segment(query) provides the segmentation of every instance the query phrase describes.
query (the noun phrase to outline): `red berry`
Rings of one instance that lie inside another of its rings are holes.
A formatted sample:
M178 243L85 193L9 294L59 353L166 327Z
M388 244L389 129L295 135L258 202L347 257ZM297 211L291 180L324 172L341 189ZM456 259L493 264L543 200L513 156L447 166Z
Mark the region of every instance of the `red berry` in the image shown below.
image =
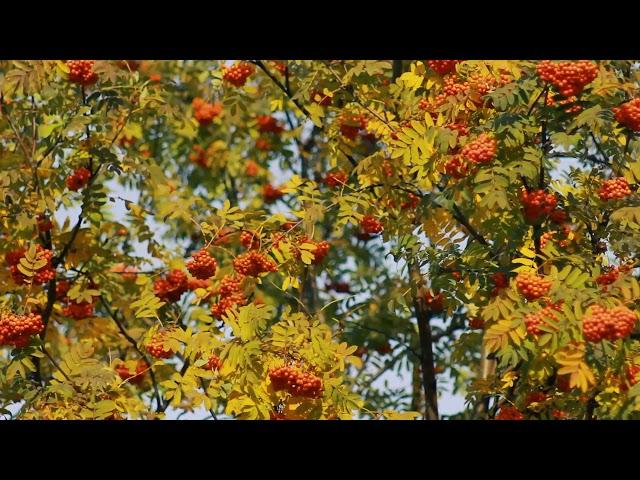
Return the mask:
M215 275L217 264L215 259L204 249L203 249L192 255L192 259L186 265L189 272L198 279L207 279Z
M598 71L597 65L589 61L578 61L554 62L546 60L540 62L536 68L538 74L542 80L550 83L565 97L572 97L580 94L586 85L590 83L596 78Z
M253 74L255 70L254 66L248 63L244 62L240 62L235 64L230 67L223 67L223 80L237 87L244 86L248 78Z
M618 107L612 109L615 115L615 119L620 123L632 130L636 132L640 132L640 98L636 98L626 103L625 103Z
M544 296L548 293L553 282L535 274L527 273L519 273L516 278L516 286L519 291L527 300L532 301Z
M65 63L69 69L68 79L71 82L86 86L95 83L98 78L97 74L92 70L96 61L90 60L70 60Z
M365 215L361 221L360 225L365 234L371 235L381 233L384 229L383 224L371 215Z
M603 201L621 199L632 194L628 181L623 177L619 177L608 180L605 180L602 185L598 190L599 198Z

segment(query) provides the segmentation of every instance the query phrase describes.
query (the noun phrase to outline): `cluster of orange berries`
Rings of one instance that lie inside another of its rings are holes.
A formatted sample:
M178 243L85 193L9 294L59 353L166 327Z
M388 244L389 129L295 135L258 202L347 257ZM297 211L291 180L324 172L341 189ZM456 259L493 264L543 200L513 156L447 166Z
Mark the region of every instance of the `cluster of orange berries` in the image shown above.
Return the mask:
M548 242L556 240L556 234L561 233L565 238L560 239L558 243L560 247L565 248L569 245L569 235L572 230L570 224L566 223L562 225L560 233L556 230L551 231L543 233L540 238L540 244L543 249Z
M254 66L246 62L240 62L229 67L223 67L223 80L224 80L237 87L244 86L248 77L252 75L255 70Z
M240 243L247 249L252 250L256 250L260 248L261 243L260 236L256 233L249 231L243 231L240 236Z
M204 365L204 369L208 370L212 370L212 371L221 369L222 364L221 360L216 354L212 354L209 358L206 364Z
M205 168L209 166L209 159L207 155L207 151L201 146L197 144L193 146L193 151L189 155L189 160L193 163Z
M563 96L568 97L579 95L586 85L592 82L596 78L598 71L597 65L589 61L583 60L581 61L553 62L546 60L539 63L536 68L538 74L542 80L551 83Z
M159 278L154 281L154 294L164 301L169 302L177 302L184 292L188 291L188 278L186 273L178 269L174 269L164 278Z
M429 67L440 75L445 75L455 70L457 64L461 62L461 60L428 60L427 63Z
M211 256L207 250L201 248L201 250L192 255L192 260L188 261L186 265L187 269L195 278L203 280L211 277L215 275L217 264L215 259Z
M337 171L328 173L323 180L324 184L331 188L341 187L346 184L348 177L347 173L343 171L339 170Z
M466 136L469 134L469 129L467 125L463 123L460 123L454 122L449 124L445 125L445 129L446 128L453 131L457 131L459 137Z
M143 360L139 360L136 365L135 370L130 370L124 362L119 362L114 369L119 376L123 381L128 381L132 384L140 384L144 379L143 373L149 368L148 364Z
M429 290L427 290L424 295L423 299L424 299L426 305L430 312L435 313L441 313L444 308L444 297L442 293L433 293Z
M55 271L52 264L53 253L49 250L37 244L36 247L37 261L46 260L46 263L36 270L34 276L32 277L35 283L40 284L48 282L54 279L55 275ZM21 285L28 283L29 278L20 271L18 267L22 258L26 256L26 249L22 248L7 253L5 257L10 272L13 279L16 284Z
M461 151L461 156L476 164L485 164L491 162L495 156L497 148L497 143L495 139L487 134L481 134L475 139L464 146Z
M277 272L277 265L264 254L254 250L252 250L236 257L233 261L233 265L236 272L243 275L256 277L265 272Z
M472 329L483 329L485 324L485 320L480 317L471 317L473 318L469 318L469 328Z
M526 220L530 223L534 223L538 221L542 218L550 215L557 208L557 199L554 193L546 193L543 189L529 192L525 189L523 189L520 194L520 199L523 206L523 212Z
M97 74L92 70L96 61L90 60L68 60L65 65L69 68L69 73L68 78L71 82L86 86L86 85L90 85L96 82L98 78Z
M40 314L31 313L23 315L11 313L4 313L0 315L0 345L9 345L17 347L23 347L28 344L31 336L39 334L44 330L44 325Z
M624 125L633 131L638 132L640 131L640 98L636 98L632 100L621 105L621 106L612 108L615 115L615 119L620 123Z
M524 414L517 409L516 407L512 406L501 406L500 410L496 416L495 415L495 420L524 420Z
M524 317L527 332L532 335L540 335L545 332L538 327L546 324L545 319L557 320L557 317L553 311L561 311L561 303L555 303L557 304L552 304L545 307L535 314L529 314Z
M194 114L194 118L198 121L199 124L205 126L211 124L212 120L221 114L223 107L222 103L218 102L212 104L199 97L193 98L192 105Z
M72 318L76 320L80 320L92 317L94 313L94 302L85 302L87 301L77 302L66 298L67 305L62 309L62 314L67 317Z
M633 330L637 321L637 314L623 306L616 307L612 309L606 309L597 305L591 307L590 314L583 318L583 330L584 338L590 342L598 342L604 339L614 341L628 336Z
M265 184L262 189L262 193L263 199L266 203L273 203L280 198L284 196L284 192L278 188L270 184Z
M609 180L605 180L597 192L601 200L604 201L620 199L632 194L628 181L623 177L618 177Z
M361 221L360 225L364 233L369 235L378 234L382 232L384 228L381 222L371 215L365 215Z
M268 151L272 149L272 145L271 141L267 138L258 138L256 141L256 149L263 151Z
M286 63L282 61L272 61L271 63L274 68L280 73L284 75L285 74L288 67Z
M223 314L235 306L241 306L246 304L247 300L245 296L241 285L243 280L243 276L232 276L228 275L222 278L217 294L218 293L220 297L219 302L211 306L211 313L216 319L221 319Z
M525 401L525 406L529 407L528 406L534 403L541 403L546 401L547 400L547 396L544 392L538 391L534 391L536 392L531 392L526 396Z
M252 160L248 160L245 165L245 174L250 177L254 177L258 175L259 171L259 166L256 162Z
M368 121L365 115L361 114L343 112L340 117L339 122L340 133L346 138L353 140L356 138L361 131L366 129Z
M174 355L174 352L169 348L164 345L167 339L168 333L167 331L162 331L154 334L145 346L146 350L155 358L164 359L169 358Z
M640 380L640 365L633 363L632 363L627 366L627 379L630 384L630 385L634 385L638 383Z
M582 106L574 103L578 101L576 96L572 96L568 98L560 100L556 100L556 97L549 95L546 100L546 106L553 106L558 105L560 106L571 105L564 109L564 113L576 113L582 111Z
M519 273L516 278L516 286L518 290L527 300L532 301L547 295L551 287L552 282L541 276L531 273Z
M258 127L260 133L269 133L278 134L282 132L284 128L275 118L269 115L257 115L256 119Z
M330 244L326 241L316 242L312 240L305 236L304 236L299 239L299 244L308 243L315 245L316 249L312 253L314 254L314 258L311 262L315 265L319 265L324 259L327 255L330 248ZM300 254L299 249L296 253L299 255Z
M596 284L603 286L609 285L615 282L619 278L620 271L618 267L612 267L607 272L603 273L596 278Z
M454 155L445 165L445 172L452 177L456 179L461 179L467 176L470 172L470 165L465 161L458 155Z
M88 182L91 177L91 171L84 167L80 167L73 172L73 174L69 175L66 179L66 184L69 189L73 191L76 191L85 186Z
M501 73L500 78L496 80L496 77L489 75L484 75L477 73L470 76L468 80L469 87L472 94L474 93L480 97L480 98L492 92L501 86L507 85L512 81L512 77L507 73ZM480 99L475 99L473 103L480 104Z
M284 366L269 371L269 376L275 390L277 391L286 390L290 395L311 398L318 398L322 395L323 387L322 379L308 372L301 372L289 366Z

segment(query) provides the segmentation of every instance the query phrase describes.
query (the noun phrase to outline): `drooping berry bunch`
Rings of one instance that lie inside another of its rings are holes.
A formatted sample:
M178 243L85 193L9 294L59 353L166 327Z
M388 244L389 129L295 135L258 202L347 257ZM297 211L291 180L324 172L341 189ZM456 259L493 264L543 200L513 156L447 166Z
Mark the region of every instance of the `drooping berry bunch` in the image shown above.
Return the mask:
M278 188L277 188L270 184L265 184L262 189L262 193L263 199L266 203L273 203L280 198L284 196L284 192Z
M493 282L494 286L491 292L491 296L497 296L500 290L507 287L509 285L509 281L505 273L501 272L497 272L491 275L491 279Z
M440 75L445 75L454 71L457 64L461 62L461 60L428 60L427 63L429 67Z
M212 257L206 249L201 249L201 250L192 255L192 259L186 263L186 267L191 274L198 279L207 279L215 275L217 264L215 258Z
M420 197L412 193L408 193L406 199L407 200L402 201L400 205L401 209L405 210L408 209L415 209L420 203Z
M636 132L640 132L640 98L636 98L632 100L612 109L615 115L616 120L623 125Z
M467 176L470 172L470 164L464 161L460 155L454 155L445 165L445 172L449 175L456 179L461 179Z
M284 390L293 396L297 396L309 398L318 398L322 395L323 389L323 384L322 379L308 372L302 372L290 366L283 366L269 371L269 376L273 386L276 391Z
M554 62L546 60L538 63L536 69L541 80L551 83L564 97L570 97L580 95L586 85L590 83L596 78L598 71L597 65L592 62L584 60L578 61Z
M365 215L361 221L360 225L364 233L369 235L378 234L382 232L384 228L381 222L371 215Z
M165 347L165 343L167 339L169 331L161 331L156 333L155 333L145 346L146 350L155 358L164 359L169 358L175 354L169 347Z
M460 137L467 136L469 133L469 129L467 125L463 123L458 123L454 122L446 125L445 126L447 129L458 132L458 137Z
M236 257L233 261L233 265L236 272L242 275L256 277L265 272L277 272L277 265L264 254L254 250L252 250Z
M300 244L307 243L313 244L316 248L313 251L314 258L311 263L318 266L324 259L328 253L330 248L330 244L326 241L316 242L312 240L305 236L302 236L299 241ZM298 249L296 252L297 256L301 255Z
M633 193L626 178L622 177L618 177L609 180L605 180L597 192L602 201L621 199L632 194Z
M65 298L63 297L66 297L71 285L69 281L64 279L62 280L58 280L56 283L56 300L61 300Z
M80 320L92 317L94 313L94 302L86 302L88 301L77 302L68 298L64 298L67 304L62 310L62 314L67 317L72 318L76 320Z
M630 385L636 385L640 380L640 365L639 365L635 363L632 363L627 366L627 379Z
M348 174L344 171L338 170L339 171L331 172L327 173L327 174L323 180L324 184L333 189L343 187L346 183L348 178Z
M2 313L0 316L0 345L10 345L16 347L23 347L29 343L31 336L40 334L44 329L44 324L40 314L31 313L23 315L19 315L14 313Z
M460 153L462 157L476 164L486 164L492 161L495 156L497 148L497 143L495 139L488 134L483 133L473 140L469 142L462 148Z
M569 240L572 229L570 224L566 223L561 226L560 231L556 230L549 231L542 234L540 238L540 245L543 249L549 241L554 241L559 240L558 245L563 248L566 248L569 244ZM562 235L562 237L557 237L557 235Z
M245 174L250 177L255 177L258 175L260 167L259 166L256 162L252 160L248 160L245 165Z
M164 278L159 278L154 281L154 294L164 301L169 302L177 302L184 292L188 291L188 279L187 274L183 271L178 269L174 269Z
M246 249L251 250L258 250L261 245L261 240L260 235L254 232L248 231L243 231L240 236L240 242Z
M516 407L512 406L501 406L500 410L496 416L495 415L495 420L524 420L524 414L517 409Z
M525 315L524 319L527 331L531 335L540 335L546 332L539 327L547 324L546 320L548 319L557 321L558 319L554 312L555 311L561 311L561 304L553 304L543 307L538 313Z
M199 145L194 145L193 150L189 155L189 160L193 163L202 167L207 168L209 165L209 160L206 149Z
M119 376L123 381L127 381L132 384L140 384L144 379L144 373L149 367L147 363L143 360L138 360L134 370L131 370L122 360L117 364L114 369Z
M423 297L428 310L433 313L441 313L444 308L444 297L442 293L431 292L431 290L427 290L425 293L424 297Z
M36 245L36 265L44 261L46 262L35 270L33 277L30 277L22 273L19 268L20 262L26 255L27 249L19 249L7 253L5 257L7 263L12 277L15 283L19 285L23 285L29 283L29 277L37 284L41 284L51 281L55 276L55 271L52 264L53 253L40 245Z
M227 275L222 279L217 293L219 294L219 299L218 303L212 305L211 310L211 314L217 319L222 319L222 316L235 306L241 306L246 305L247 301L242 286L243 277Z
M557 199L554 193L546 193L544 190L528 191L524 188L520 193L520 200L523 206L523 213L527 222L531 223L535 223L550 215L557 208Z
M222 103L218 102L212 104L199 97L195 97L192 102L192 105L194 117L200 125L205 126L211 124L214 118L218 117L221 114L223 107Z
M605 339L613 341L626 337L631 334L638 319L637 314L626 307L621 306L609 309L596 305L590 308L589 314L583 318L583 331L584 337L587 341L596 343Z
M368 121L365 115L353 113L343 112L339 118L339 126L341 135L351 140L355 140L355 139L361 131L366 129Z
M609 285L615 282L619 278L620 271L618 267L612 267L605 272L600 275L596 278L596 284L603 286Z
M209 370L215 371L220 369L222 365L221 359L215 354L212 354L209 358L207 362L203 367L204 369Z
M70 82L76 83L85 86L91 85L97 81L98 75L93 70L95 63L93 60L68 60L65 65L69 68L68 78Z
M246 62L240 62L235 64L230 67L223 67L223 80L237 87L244 86L248 78L253 74L255 70L254 66Z
M87 184L91 177L91 171L84 167L79 167L81 168L76 169L73 173L66 178L66 184L69 189L73 191L76 191L83 187Z
M523 273L518 274L516 278L516 286L518 290L527 300L532 301L544 296L549 292L552 284L551 280L549 280L543 277L533 273Z
M260 133L272 133L277 135L283 131L284 127L273 117L269 115L258 115L256 118L258 129Z

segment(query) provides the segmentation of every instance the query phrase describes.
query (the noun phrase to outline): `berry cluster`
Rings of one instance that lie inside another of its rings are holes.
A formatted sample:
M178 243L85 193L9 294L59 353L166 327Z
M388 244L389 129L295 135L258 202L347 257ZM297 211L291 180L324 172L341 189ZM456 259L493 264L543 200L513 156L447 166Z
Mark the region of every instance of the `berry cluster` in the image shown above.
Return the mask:
M408 193L407 195L407 199L403 201L402 201L400 205L401 209L415 209L420 203L420 197L412 193Z
M139 360L136 365L134 370L130 370L124 362L120 362L114 369L119 376L123 381L128 381L132 384L140 384L144 379L143 373L149 368L148 364L143 360Z
M238 256L233 261L233 265L236 272L242 275L257 277L262 273L267 272L277 272L277 265L264 254L253 250Z
M272 145L269 139L267 138L258 138L256 141L256 149L259 150L264 151L268 151L272 149Z
M212 354L209 358L207 362L203 367L204 369L209 370L218 370L220 369L222 365L221 360L216 354Z
M564 99L557 100L555 97L550 95L546 100L546 106L561 106L570 105L564 109L564 113L576 113L582 111L582 106L576 103L578 99L574 96Z
M547 396L544 392L538 391L534 391L536 392L531 392L526 396L525 401L525 406L529 406L534 403L542 403L546 401L547 400Z
M530 335L540 335L546 332L539 328L539 327L546 324L545 319L557 320L557 317L553 311L560 311L561 307L557 304L553 304L545 307L535 314L529 314L524 317L524 319L527 331Z
M618 107L612 108L616 120L623 125L636 132L640 132L640 98L636 98Z
M236 306L241 306L246 304L247 300L245 296L241 285L243 277L230 276L226 275L221 281L218 291L220 298L219 302L211 306L211 313L215 318L220 319L229 310Z
M524 420L524 416L522 412L519 411L516 407L512 406L503 406L495 417L495 420Z
M569 245L569 236L572 232L571 225L567 223L562 225L560 232L556 230L551 231L543 233L540 238L540 244L543 249L548 242L556 240L556 234L560 233L565 237L561 239L557 242L560 247L565 248Z
M476 164L485 164L491 162L495 156L497 147L497 141L488 134L482 134L474 140L466 144L461 151L461 156L466 159Z
M58 280L56 284L56 300L61 300L65 297L66 297L71 285L69 281L67 280Z
M259 250L261 243L260 236L253 232L247 231L243 231L240 236L240 242L246 249L253 250Z
M627 366L627 379L630 385L634 385L638 383L640 380L640 365L633 363L632 363Z
M245 165L245 174L250 177L254 177L258 175L259 171L259 166L256 162L252 160L248 160Z
M275 202L280 198L284 196L284 192L278 188L275 187L270 184L265 184L262 189L262 195L265 202L270 204Z
M36 219L37 223L38 231L42 233L45 233L49 231L53 228L53 224L49 218L46 215L42 214L38 214Z
M510 282L504 272L497 272L491 275L491 279L494 284L494 286L491 292L491 296L497 296L501 288L506 288Z
M272 61L271 63L272 65L279 73L284 75L286 72L288 67L286 63L282 61Z
M94 313L94 302L88 302L84 301L78 303L67 298L65 299L67 304L62 310L62 314L67 317L72 318L76 320L80 320L92 317Z
M597 192L601 200L604 201L620 199L632 194L628 181L623 177L618 177L609 180L605 180Z
M343 171L339 170L337 171L328 173L324 179L323 178L323 183L329 187L333 189L337 187L341 187L346 184L348 177L347 173Z
M184 292L188 291L188 280L187 275L185 272L178 269L174 269L164 278L159 278L154 281L154 294L164 301L169 302L177 302Z
M155 358L165 359L170 357L174 355L174 352L169 348L164 345L167 339L168 331L163 331L155 333L145 346L146 350Z
M424 297L424 300L428 309L433 313L441 313L444 308L444 297L442 293L438 293L434 295L430 290L426 290Z
M70 60L65 63L69 69L69 73L68 77L69 81L75 83L86 86L95 83L98 78L97 74L92 70L96 61L90 60Z
M539 63L536 68L541 80L551 83L564 97L572 97L580 94L586 85L590 83L596 78L598 71L597 65L589 61L583 60L581 61L553 62L546 60Z
M202 146L198 145L194 145L193 150L189 155L189 160L193 163L202 167L207 168L209 165L209 159L206 150Z
M429 67L440 75L445 75L454 71L457 64L461 62L461 60L428 60L427 63Z
M366 116L362 114L345 113L340 116L339 123L340 133L347 139L354 140L362 130L366 129L368 122Z
M252 75L255 70L254 66L248 63L244 62L240 62L229 67L223 67L223 79L229 83L237 87L244 86L248 77Z
M258 129L260 133L269 133L278 134L282 132L284 128L274 117L267 115L258 115L256 118Z
M297 396L311 398L318 398L322 395L323 387L322 379L308 372L301 372L289 366L284 366L269 371L269 377L273 386L276 391L284 390L293 396Z
M17 347L22 347L28 344L31 336L39 334L44 330L44 326L41 315L32 313L24 315L20 315L12 313L4 313L0 315L0 345L9 345Z
M211 124L212 120L221 114L223 107L222 103L217 102L213 104L206 102L203 98L195 97L192 102L194 117L198 122L201 125L205 126Z
M557 208L549 214L549 218L553 223L560 224L567 222L568 218L566 211Z
M85 186L88 182L91 177L91 171L84 167L80 167L73 172L73 174L69 175L66 179L66 183L67 187L71 190L76 191Z
M502 73L498 79L491 75L485 75L478 73L469 76L468 82L471 93L479 97L474 103L481 104L481 98L497 89L499 87L509 84L513 80L510 74L506 73Z
M532 273L519 273L516 278L516 286L518 290L527 300L532 301L544 296L548 293L551 287L552 283L551 281Z
M523 189L520 194L520 200L523 206L523 211L526 221L530 223L535 223L545 217L550 215L557 207L557 199L554 193L547 193L543 190L539 190L528 192L527 190Z
M634 328L637 321L637 314L623 306L616 307L612 309L606 309L597 305L591 307L590 314L583 318L583 331L584 337L587 341L596 343L604 339L613 341L628 336Z
M445 129L446 128L453 131L457 131L458 133L458 137L461 137L466 136L469 134L469 130L467 125L462 123L452 123L445 125Z
M309 243L315 245L316 249L312 252L314 256L312 263L315 265L319 265L324 259L328 253L330 248L330 244L326 241L316 242L305 236L299 239L300 244ZM298 250L297 255L301 254Z
M381 222L375 218L371 215L365 215L361 221L360 225L364 233L368 235L378 234L382 232L384 228Z
M461 179L467 176L470 172L470 165L466 162L458 155L454 155L445 165L445 172L449 175L456 179Z
M198 279L207 279L215 275L217 264L215 259L211 256L207 250L201 248L201 250L192 255L192 259L186 263L186 267L191 274Z
M469 319L469 328L474 329L483 329L485 324L485 321L480 317L474 317Z
M596 284L603 286L609 285L615 282L619 278L620 271L618 267L614 267L603 273L596 278Z
M34 271L33 281L38 284L46 283L54 279L55 275L55 271L52 264L53 253L49 250L37 244L36 247L37 261L46 260L46 263ZM10 272L13 279L16 284L21 285L29 283L29 277L23 274L18 267L22 258L26 256L26 249L19 249L7 253L5 257Z

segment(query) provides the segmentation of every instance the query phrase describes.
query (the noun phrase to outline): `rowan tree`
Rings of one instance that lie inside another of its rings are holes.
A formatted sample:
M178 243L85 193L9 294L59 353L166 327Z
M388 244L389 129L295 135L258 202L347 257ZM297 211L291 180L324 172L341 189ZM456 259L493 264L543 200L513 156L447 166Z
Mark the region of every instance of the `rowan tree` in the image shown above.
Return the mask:
M210 418L267 419L442 419L437 404L447 378L467 400L465 411L447 418L502 419L604 419L640 417L640 373L638 251L640 246L639 75L637 61L316 60L152 61L0 61L0 212L3 234L0 304L0 380L2 411L7 417L31 419L151 419L205 410ZM390 387L385 380L395 376L405 381L406 387Z

